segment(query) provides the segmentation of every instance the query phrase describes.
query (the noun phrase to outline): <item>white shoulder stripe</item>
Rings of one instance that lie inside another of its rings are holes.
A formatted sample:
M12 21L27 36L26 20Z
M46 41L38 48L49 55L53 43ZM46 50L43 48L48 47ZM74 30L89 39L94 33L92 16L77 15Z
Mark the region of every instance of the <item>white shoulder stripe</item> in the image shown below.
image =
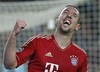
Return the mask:
M74 47L75 45L76 47L87 55L88 54L84 51L85 50L79 47L79 46L74 43L73 42Z
M34 36L30 38L21 46L24 47L22 46L27 46L27 44L28 44L36 38L36 36Z

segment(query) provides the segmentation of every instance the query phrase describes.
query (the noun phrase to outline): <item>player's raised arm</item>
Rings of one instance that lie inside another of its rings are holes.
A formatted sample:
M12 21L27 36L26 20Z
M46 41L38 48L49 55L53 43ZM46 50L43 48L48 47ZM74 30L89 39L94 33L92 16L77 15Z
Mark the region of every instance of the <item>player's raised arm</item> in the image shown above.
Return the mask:
M5 46L4 53L4 59L3 57L4 61L3 59L4 63L5 68L15 68L17 66L16 55L16 37L20 32L26 25L25 21L23 20L17 20L12 32L11 33L11 34Z

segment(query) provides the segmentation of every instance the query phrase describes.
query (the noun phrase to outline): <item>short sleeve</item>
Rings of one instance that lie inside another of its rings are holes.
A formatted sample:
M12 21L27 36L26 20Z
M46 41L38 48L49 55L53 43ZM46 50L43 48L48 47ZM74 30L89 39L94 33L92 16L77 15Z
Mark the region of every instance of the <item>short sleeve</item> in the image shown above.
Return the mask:
M16 53L17 67L29 60L29 59L31 56L32 55L35 53L36 41L37 40L33 37L31 38L27 41L27 42L23 44L21 48L22 48L22 51Z
M81 67L80 67L78 72L88 72L88 65L87 60L87 56L84 57L84 62L83 62Z

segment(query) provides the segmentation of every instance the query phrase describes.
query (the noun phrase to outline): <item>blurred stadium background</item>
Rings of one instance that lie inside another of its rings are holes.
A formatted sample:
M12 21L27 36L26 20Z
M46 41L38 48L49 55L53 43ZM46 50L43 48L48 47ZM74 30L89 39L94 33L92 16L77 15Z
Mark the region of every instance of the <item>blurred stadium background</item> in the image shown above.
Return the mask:
M73 41L74 41L87 52L88 58L88 63L89 67L88 72L100 72L100 0L0 0L0 72L26 72L27 70L27 65L25 64L16 69L12 70L8 70L4 68L3 63L3 55L4 47L10 34L11 30L12 30L15 23L17 19L22 19L26 21L27 25L27 26L21 33L17 38L17 48L21 48L20 47L27 39L36 34L42 33L40 34L49 33L53 33L55 26L55 21L54 21L57 16L63 7L70 4L78 6L80 10L81 14L81 22L80 20L81 25L81 29L75 33L73 37Z

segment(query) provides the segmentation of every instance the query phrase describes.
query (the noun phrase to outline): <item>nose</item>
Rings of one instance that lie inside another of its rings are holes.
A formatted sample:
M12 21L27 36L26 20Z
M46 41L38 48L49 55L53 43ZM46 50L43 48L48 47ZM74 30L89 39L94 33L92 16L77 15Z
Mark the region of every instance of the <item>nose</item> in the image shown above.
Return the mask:
M68 13L67 18L72 19L72 17L70 13L69 15Z

